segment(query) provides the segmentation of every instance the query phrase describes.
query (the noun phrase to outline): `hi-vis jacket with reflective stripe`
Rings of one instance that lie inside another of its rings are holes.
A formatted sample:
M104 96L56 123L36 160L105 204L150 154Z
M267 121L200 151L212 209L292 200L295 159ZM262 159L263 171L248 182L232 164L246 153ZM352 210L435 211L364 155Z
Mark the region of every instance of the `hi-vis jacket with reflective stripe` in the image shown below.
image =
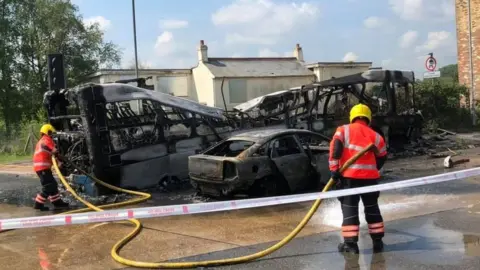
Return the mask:
M353 164L342 173L343 177L355 179L376 179L380 178L380 174L377 168L376 156L381 157L387 156L386 144L383 138L363 121L356 121L354 123L338 127L330 144L329 166L331 171L336 171L352 157L373 142L376 147L376 151L370 151L361 157Z
M39 171L51 168L52 164L51 157L52 159L52 154L55 148L55 145L53 140L50 136L44 135L40 138L40 139L36 145L35 150L35 152L33 156L33 163L34 171L38 172Z

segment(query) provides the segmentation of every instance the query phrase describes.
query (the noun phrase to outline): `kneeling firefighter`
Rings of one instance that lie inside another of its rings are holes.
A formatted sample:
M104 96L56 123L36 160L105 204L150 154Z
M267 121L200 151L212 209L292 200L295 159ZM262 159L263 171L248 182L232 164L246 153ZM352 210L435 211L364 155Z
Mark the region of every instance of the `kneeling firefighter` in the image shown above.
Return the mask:
M52 165L52 155L58 157L57 148L56 150L55 144L51 136L55 131L54 127L49 124L44 124L40 130L40 138L35 148L35 152L33 156L33 167L39 178L42 186L42 192L36 195L34 208L43 211L49 210L49 208L44 205L47 199L53 204L55 208L64 208L69 206L69 204L63 201L60 196L56 179L54 177L51 169Z
M372 118L372 114L370 108L363 104L357 104L350 110L350 124L338 127L330 144L329 162L329 166L333 179L336 183L337 188L355 188L376 185L380 179L380 175L379 171L385 163L387 155L386 144L382 136L369 127ZM365 218L368 224L369 232L372 239L374 252L379 252L383 251L384 224L378 203L380 192L373 192L364 194L345 196L339 198L343 215L342 234L344 242L338 245L338 251L359 254L358 242L359 234L359 201L361 199L365 209ZM360 151L372 143L375 145L374 151L369 151L362 156L353 164L340 174L339 170L348 160Z

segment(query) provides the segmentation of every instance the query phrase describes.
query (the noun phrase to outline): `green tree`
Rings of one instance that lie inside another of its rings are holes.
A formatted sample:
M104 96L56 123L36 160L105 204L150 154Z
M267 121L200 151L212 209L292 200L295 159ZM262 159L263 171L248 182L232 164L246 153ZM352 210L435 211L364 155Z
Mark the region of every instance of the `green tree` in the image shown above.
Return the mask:
M103 41L103 34L98 25L87 26L83 24L82 18L78 13L78 8L69 1L59 0L17 0L21 2L16 10L17 25L18 29L16 40L18 55L17 69L21 79L18 85L19 90L33 92L28 96L34 100L33 111L28 112L33 115L40 104L42 95L48 87L47 74L47 54L56 52L64 54L67 82L67 86L71 87L85 81L88 75L96 71L101 67L109 68L120 63L120 53L117 47L112 43Z
M447 83L458 83L458 65L456 64L452 64L440 68L439 70L441 73L441 75L440 80Z
M19 121L18 109L13 102L20 97L19 93L14 88L16 81L16 77L14 64L14 60L16 56L15 41L15 18L14 5L15 1L11 0L3 0L0 5L0 107L1 105L0 115L4 120L3 124L6 129L5 135L10 136L11 124L14 121Z
M86 26L77 7L68 0L1 0L0 5L0 137L5 145L11 143L4 140L20 135L21 131L11 132L27 125L26 120L39 120L43 121L46 119L38 119L41 114L43 95L48 89L47 71L47 55L51 53L64 53L65 66L67 81L67 87L72 87L85 81L88 75L95 72L100 68L111 68L120 64L121 54L117 46L110 42L105 42L103 33L97 25Z
M434 122L434 124L441 127L454 129L463 128L470 126L470 115L468 109L460 106L462 96L468 95L468 89L464 86L457 83L448 82L440 80L433 80L429 79L420 82L416 82L416 105L421 110L423 115L427 121Z

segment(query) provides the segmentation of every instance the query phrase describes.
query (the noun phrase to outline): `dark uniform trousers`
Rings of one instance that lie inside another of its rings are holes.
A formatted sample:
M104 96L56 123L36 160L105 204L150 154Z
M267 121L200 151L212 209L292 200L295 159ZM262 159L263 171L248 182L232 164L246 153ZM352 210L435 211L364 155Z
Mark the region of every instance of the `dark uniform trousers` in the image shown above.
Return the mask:
M40 180L42 187L42 191L40 194L44 199L53 197L53 201L54 201L58 198L59 198L58 186L57 182L54 177L52 172L51 169L44 169L46 170L37 171L37 174L40 179Z
M380 192L368 193L341 197L337 198L340 200L343 217L342 230L342 234L344 241L354 243L358 242L359 234L359 227L360 223L359 218L359 203L361 199L364 206L365 214L365 218L368 224L369 232L373 240L382 239L384 236L384 227L383 220L378 203ZM352 179L346 178L342 180L343 188L355 188L376 185L378 184L378 180L364 179Z

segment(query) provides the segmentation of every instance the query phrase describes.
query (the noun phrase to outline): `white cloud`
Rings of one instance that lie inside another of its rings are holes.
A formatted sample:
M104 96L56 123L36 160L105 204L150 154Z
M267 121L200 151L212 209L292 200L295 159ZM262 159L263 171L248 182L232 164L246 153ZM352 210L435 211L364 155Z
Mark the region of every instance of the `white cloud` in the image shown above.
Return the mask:
M384 19L375 16L371 16L364 20L364 26L367 28L377 28L381 26L384 22Z
M319 9L317 5L305 2L276 3L271 0L237 0L226 6L219 8L211 17L213 24L220 27L224 27L230 33L226 38L227 43L240 43L269 45L275 43L283 37L286 33L291 33L295 30L311 24L319 15Z
M347 52L343 58L343 62L350 62L355 61L359 58L358 57L355 53L351 52Z
M455 0L389 0L389 3L393 11L403 19L411 21L435 21L454 20L455 16Z
M111 21L102 16L97 16L93 17L90 17L83 20L83 23L88 27L89 27L95 24L98 24L99 29L103 31L107 31L111 26Z
M418 32L416 31L410 30L406 32L400 37L399 46L402 48L408 48L414 44L418 38Z
M183 20L167 19L165 20L161 20L159 23L161 28L164 29L177 29L184 28L188 27L189 23L187 22L189 21Z
M176 47L175 41L172 33L168 31L164 31L161 35L158 36L156 42L154 46L155 51L158 56L166 56L171 54L175 51Z
M191 44L189 45L176 39L173 33L169 31L163 31L157 38L153 48L154 50L154 54L159 57L153 58L149 58L149 60L152 60L156 68L189 68L193 66L197 61L195 51L195 45Z
M259 50L259 57L279 57L280 55L280 54L271 50L267 48L266 48Z
M427 39L424 44L421 45L416 47L416 52L421 52L423 51L427 52L432 52L440 48L446 48L450 47L455 46L455 41L450 32L444 31L440 31L438 32L429 32L428 35Z

